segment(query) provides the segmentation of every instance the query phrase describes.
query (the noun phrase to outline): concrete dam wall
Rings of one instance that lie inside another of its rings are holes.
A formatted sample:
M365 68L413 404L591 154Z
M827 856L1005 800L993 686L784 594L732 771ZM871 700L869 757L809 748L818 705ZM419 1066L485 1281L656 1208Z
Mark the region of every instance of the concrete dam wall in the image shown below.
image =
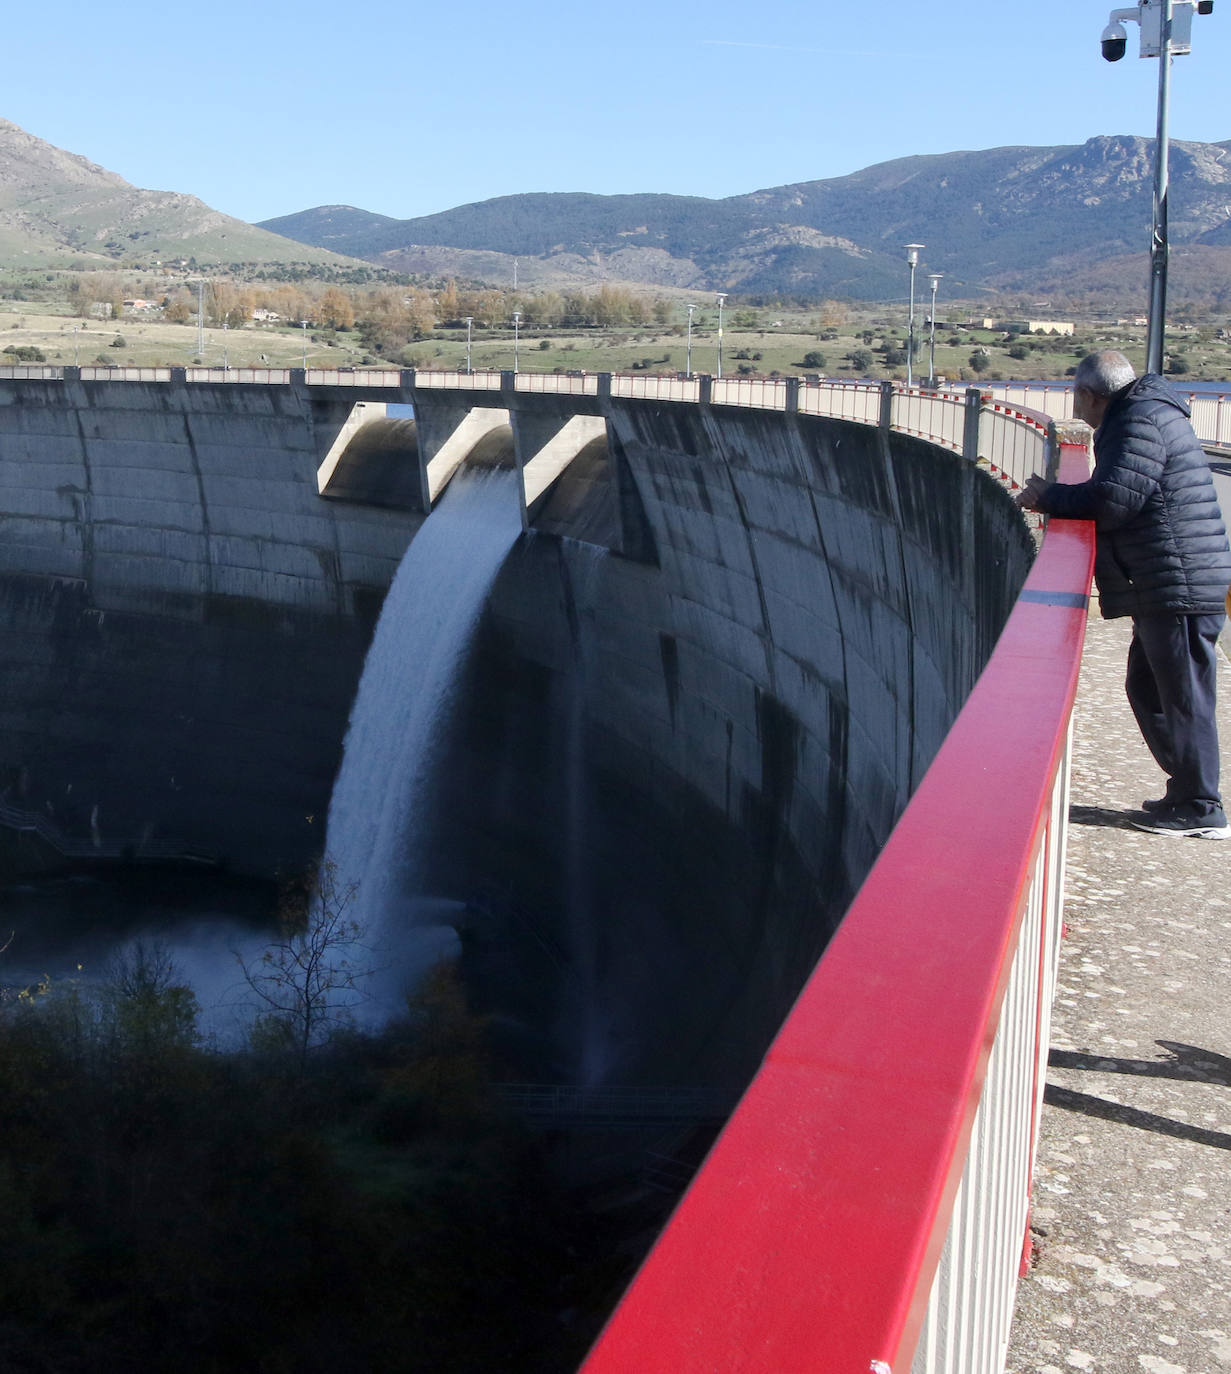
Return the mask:
M315 471L354 404L288 388L62 381L0 381L0 791L9 806L46 819L62 834L110 853L161 839L259 874L299 867L317 849L348 712L380 602L421 515L321 501Z
M952 454L883 429L790 414L603 398L607 447L592 445L528 511L529 528L500 571L461 683L431 814L429 890L457 899L467 972L509 1055L528 1075L585 1081L740 1083L751 1069L904 806L989 654L1033 555L1029 535L1007 496L986 474ZM331 782L377 607L422 513L318 496L317 470L346 421L353 400L304 387L81 383L0 383L0 773L8 806L53 817L65 833L103 845L164 836L253 872L293 868L320 850ZM560 409L562 398L518 395L510 421L519 463ZM436 395L411 392L421 440L438 446L451 423Z

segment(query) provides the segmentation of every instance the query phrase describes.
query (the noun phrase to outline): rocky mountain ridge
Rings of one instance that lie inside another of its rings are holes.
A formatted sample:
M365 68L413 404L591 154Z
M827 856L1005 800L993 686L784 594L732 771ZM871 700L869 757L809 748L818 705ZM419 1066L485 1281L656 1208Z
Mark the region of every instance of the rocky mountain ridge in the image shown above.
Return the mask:
M1108 291L1108 264L1119 264L1127 298L1139 294L1149 236L1153 183L1153 140L1117 134L1062 147L1010 147L895 159L843 177L765 189L720 200L678 196L541 193L502 197L402 222L351 207L328 206L264 222L265 229L401 270L467 275L508 285L516 257L519 282L530 285L631 281L696 290L730 290L748 294L889 298L903 295L902 243L922 241L921 267L946 274L951 295L1035 290ZM1178 250L1173 291L1185 294L1187 262L1200 264L1191 286L1205 293L1220 268L1231 278L1231 216L1231 143L1176 142L1172 144L1170 241Z

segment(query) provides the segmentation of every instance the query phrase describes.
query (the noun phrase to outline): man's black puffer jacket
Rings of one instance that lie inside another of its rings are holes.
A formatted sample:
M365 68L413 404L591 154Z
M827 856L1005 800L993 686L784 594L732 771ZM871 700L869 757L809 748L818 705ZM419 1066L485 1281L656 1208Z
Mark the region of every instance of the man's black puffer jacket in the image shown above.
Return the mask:
M1095 463L1091 478L1082 484L1057 484L1043 492L1038 509L1055 517L1094 520L1097 532L1096 575L1103 617L1158 614L1209 614L1223 611L1231 572L1231 551L1205 453L1189 422L1189 408L1162 377L1148 373L1114 395L1094 438Z

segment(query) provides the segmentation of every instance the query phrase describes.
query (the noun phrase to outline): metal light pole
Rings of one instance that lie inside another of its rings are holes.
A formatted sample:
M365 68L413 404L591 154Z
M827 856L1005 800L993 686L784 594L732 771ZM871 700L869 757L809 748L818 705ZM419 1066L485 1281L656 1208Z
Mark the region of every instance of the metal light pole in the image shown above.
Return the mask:
M514 374L518 372L518 356L519 334L519 327L521 315L520 311L513 311L514 335L514 344L513 367Z
M306 332L309 322L305 319L301 320L302 336L302 365L306 371L307 355L307 337Z
M930 273L929 278L931 293L929 356L929 385L934 388L936 384L935 359L935 335L937 290L939 281L943 275L939 273Z
M909 388L913 383L913 361L915 328L914 321L915 275L919 252L925 245L918 243L904 245L907 253L907 261L910 272L910 286L907 347L907 370L906 383Z
M466 371L468 375L472 372L471 359L473 317L466 317L464 321L467 327L466 352Z
M718 315L717 344L717 378L721 379L723 374L722 370L723 350L723 309L726 296L730 293L717 293Z
M1151 242L1151 256L1146 371L1160 374L1163 369L1167 278L1169 259L1168 226L1169 172L1169 107L1171 58L1191 52L1191 26L1194 13L1206 15L1213 11L1213 0L1142 0L1133 7L1113 10L1101 39L1102 55L1111 63L1124 57L1127 39L1124 22L1137 22L1140 27L1140 56L1159 58L1158 99Z
M691 361L693 318L696 308L695 304L688 304L687 308L688 314L686 351L686 376L691 380L692 372Z

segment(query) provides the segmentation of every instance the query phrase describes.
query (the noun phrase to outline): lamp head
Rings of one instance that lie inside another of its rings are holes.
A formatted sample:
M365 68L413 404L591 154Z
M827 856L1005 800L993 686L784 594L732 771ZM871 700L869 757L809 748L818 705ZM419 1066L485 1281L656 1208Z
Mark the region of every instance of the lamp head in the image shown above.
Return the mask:
M909 265L913 267L917 264L919 252L926 245L919 243L912 243L904 246L906 250L906 260Z

